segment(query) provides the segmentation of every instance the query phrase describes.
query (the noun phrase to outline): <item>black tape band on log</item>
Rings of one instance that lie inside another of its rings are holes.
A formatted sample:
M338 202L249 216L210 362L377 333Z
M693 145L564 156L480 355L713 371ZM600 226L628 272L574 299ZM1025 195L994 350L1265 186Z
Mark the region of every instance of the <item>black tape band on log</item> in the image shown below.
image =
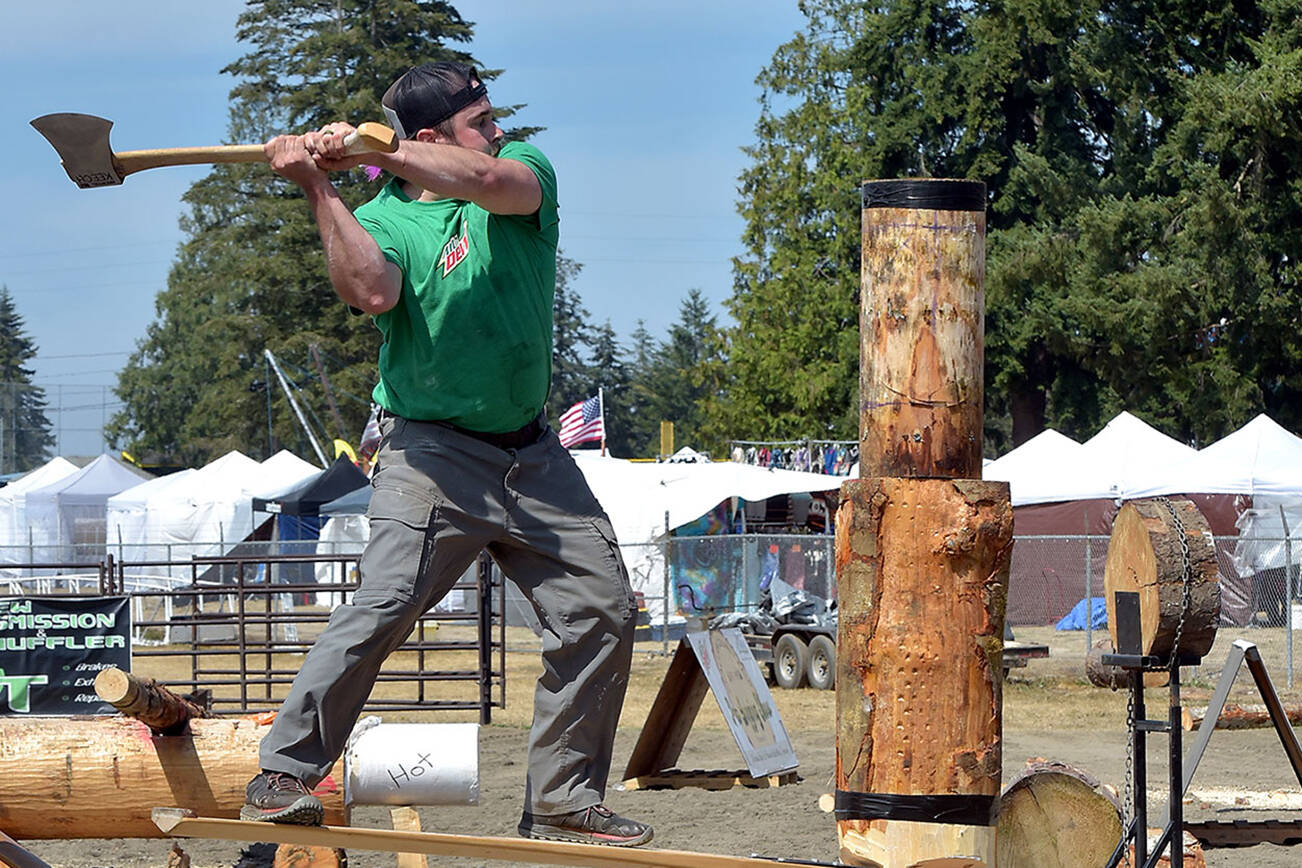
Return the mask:
M968 795L907 795L853 792L837 790L835 794L835 815L838 820L872 820L877 819L979 826L994 826L996 802L994 796Z
M876 208L894 208L984 212L986 208L986 187L983 182L962 180L924 180L866 181L862 187L862 205L863 209Z

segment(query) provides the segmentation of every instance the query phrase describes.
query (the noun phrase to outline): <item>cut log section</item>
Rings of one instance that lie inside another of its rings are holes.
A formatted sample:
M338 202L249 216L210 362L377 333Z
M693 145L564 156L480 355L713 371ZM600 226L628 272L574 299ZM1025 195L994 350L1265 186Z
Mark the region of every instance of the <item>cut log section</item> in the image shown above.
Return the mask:
M1169 657L1179 630L1181 657L1202 657L1209 651L1215 639L1220 606L1220 588L1214 540L1207 520L1189 500L1138 500L1124 503L1114 520L1105 569L1105 590L1109 631L1114 647L1123 647L1118 641L1115 592L1138 592L1140 608L1141 652L1145 656ZM1185 560L1175 519L1183 526L1183 537L1188 546L1190 579L1187 610L1185 603Z
M212 816L237 817L243 804L246 784L259 770L258 747L267 727L245 719L192 719L186 735L157 736L141 721L117 716L102 718L0 718L0 828L20 840L137 837L163 837L151 818L151 809L161 803L178 803ZM328 776L314 791L325 807L327 822L347 823L341 776Z
M212 716L207 709L188 699L174 693L152 679L141 678L114 666L100 672L95 678L94 687L98 696L122 713L143 722L155 732L165 735L179 735L190 719Z
M1265 705L1257 704L1242 706L1227 703L1215 723L1215 729L1238 729L1265 728L1273 725L1268 709ZM1182 725L1185 730L1192 730L1197 728L1203 723L1208 709L1204 707L1184 707L1182 714ZM1302 705L1284 706L1284 711L1289 723L1295 726L1302 725Z
M981 182L937 179L867 182L863 186L860 327L860 433L861 477L901 477L980 478L982 465L985 236L985 186Z
M1122 828L1120 811L1114 796L1087 772L1062 763L1032 762L1006 789L1000 798L997 865L1001 868L1096 868L1107 863L1121 838Z
M836 788L844 793L886 796L896 817L839 817L837 824L842 860L848 864L880 866L993 865L995 831L992 817L1001 777L1001 684L1003 624L1012 536L1012 514L1006 483L971 480L874 478L844 483L836 526L836 558L839 618L837 690ZM938 802L963 805L966 819L927 823L915 817ZM985 816L976 820L978 803Z

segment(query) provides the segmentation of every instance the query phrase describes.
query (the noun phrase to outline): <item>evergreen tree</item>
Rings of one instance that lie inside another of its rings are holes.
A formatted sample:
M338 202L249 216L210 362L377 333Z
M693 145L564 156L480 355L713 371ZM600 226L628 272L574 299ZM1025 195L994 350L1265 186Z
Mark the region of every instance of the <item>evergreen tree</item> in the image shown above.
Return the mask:
M267 382L263 349L270 348L280 360L307 364L307 348L315 343L335 365L327 374L337 392L366 397L374 384L379 335L367 317L351 315L333 294L316 230L300 189L256 164L218 166L186 192L187 214L181 221L185 235L165 289L156 299L156 317L121 375L117 392L124 406L107 427L111 440L138 453L192 465L235 447L258 456L267 448L265 388L272 388L274 427L271 449L287 443L302 452L302 434L278 386ZM230 139L261 142L278 132L318 128L330 120L377 120L381 96L390 83L411 65L442 60L475 61L456 45L469 41L472 31L450 3L433 0L252 0L238 20L237 33L249 52L223 70L238 81L231 92ZM382 181L370 182L360 170L333 177L346 202L353 208L374 195ZM364 400L342 402L346 431L324 433L357 441L368 413ZM320 382L304 376L302 400L310 406L326 406ZM516 129L507 133L517 138L531 131Z
M983 4L913 0L874 4L844 0L806 0L807 28L778 49L758 80L765 89L750 165L741 178L747 254L736 262L729 350L733 376L710 415L709 429L731 436L857 435L860 178L951 177L980 179L988 184L986 379L988 444L1003 450L1049 425L1086 437L1118 410L1128 407L1184 441L1205 442L1264 409L1295 429L1301 422L1296 361L1298 190L1296 136L1300 113L1298 0L1152 6L1096 0L1078 6L1018 0Z
M557 253L557 271L553 309L553 353L551 387L548 402L548 410L552 425L557 428L559 416L575 403L595 394L595 390L591 391L592 376L585 358L587 348L592 338L592 328L588 321L589 315L572 283L581 270L582 265Z
M699 289L692 289L680 305L678 320L670 328L666 340L660 343L647 364L638 371L639 387L645 399L638 406L638 415L647 421L639 427L644 438L639 450L651 456L659 452L659 422L673 421L675 449L690 447L699 451L720 454L722 445L703 430L707 405L719 391L724 370L721 338L716 319Z
M24 472L35 468L47 461L55 442L50 421L46 415L47 403L44 389L32 384L33 370L28 366L39 350L27 333L23 318L19 313L7 286L0 286L0 421L4 422L0 434L0 473Z
M590 371L591 379L587 392L596 395L598 388L603 391L607 449L609 454L621 457L638 457L634 441L631 371L613 328L608 319L603 325L593 329L591 341Z

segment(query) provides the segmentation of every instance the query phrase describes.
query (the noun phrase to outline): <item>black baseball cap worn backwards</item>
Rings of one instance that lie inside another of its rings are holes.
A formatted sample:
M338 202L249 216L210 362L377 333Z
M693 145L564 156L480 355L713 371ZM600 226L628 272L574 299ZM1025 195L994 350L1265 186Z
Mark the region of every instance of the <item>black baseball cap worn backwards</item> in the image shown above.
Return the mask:
M447 120L463 108L487 95L487 90L474 67L463 63L444 61L413 67L392 84L382 98L383 111L398 137L406 139L412 138L419 130L433 127Z

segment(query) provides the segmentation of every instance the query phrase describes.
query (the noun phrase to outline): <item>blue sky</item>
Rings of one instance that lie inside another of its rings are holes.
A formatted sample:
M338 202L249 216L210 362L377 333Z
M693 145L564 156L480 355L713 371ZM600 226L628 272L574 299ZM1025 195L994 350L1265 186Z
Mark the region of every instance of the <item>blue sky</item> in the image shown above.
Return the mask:
M575 286L596 323L609 320L623 339L643 320L653 335L662 337L689 288L701 289L722 321L731 286L731 258L741 252L736 186L759 112L756 74L803 23L794 0L734 0L641 2L461 0L456 8L477 27L471 50L485 66L505 69L489 90L496 103L527 103L518 122L549 128L534 140L557 165L562 209L562 249L585 266ZM117 150L224 143L232 79L218 70L245 51L233 35L243 0L206 0L202 3L120 0L110 7L77 0L50 0L6 9L0 34L0 76L9 83L0 99L0 119L10 144L10 159L0 184L7 207L0 219L0 283L8 287L38 348L35 381L46 388L62 455L83 455L101 452L100 427L117 406L111 391L118 372L154 317L154 302L180 240L181 195L205 170L169 167L133 175L120 187L79 191L61 170L55 152L27 123L38 115L61 111L87 112L114 120L112 143Z

